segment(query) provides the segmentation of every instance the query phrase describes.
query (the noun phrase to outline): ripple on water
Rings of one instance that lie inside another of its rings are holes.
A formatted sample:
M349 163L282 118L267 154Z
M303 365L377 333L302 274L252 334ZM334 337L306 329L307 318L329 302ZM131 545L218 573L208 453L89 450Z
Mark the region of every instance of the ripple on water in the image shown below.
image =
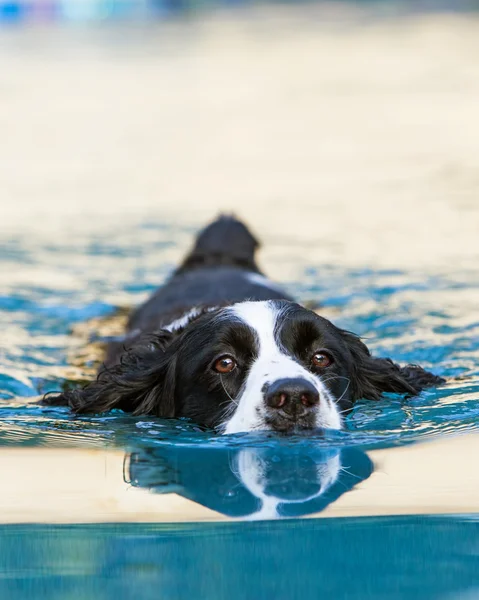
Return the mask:
M62 409L44 408L34 404L35 396L60 389L66 380L81 381L90 376L96 358L81 355L86 339L70 335L73 325L112 314L118 306L135 305L146 297L165 277L190 239L191 228L149 223L137 227L119 225L119 232L107 242L94 234L82 233L56 246L29 238L10 243L2 260L6 268L0 276L0 323L3 333L0 354L0 444L77 445L124 445L140 438L149 443L162 445L174 439L176 444L218 445L225 447L248 444L269 445L279 442L275 436L251 434L217 437L187 422L138 419L119 413L103 416L75 418ZM362 335L375 354L391 357L398 362L417 362L443 376L454 379L441 389L424 391L419 397L408 400L392 395L379 402L360 401L348 418L346 431L310 435L301 440L289 439L288 443L371 447L404 444L416 440L477 429L479 420L479 324L477 317L478 284L471 273L420 273L395 270L353 269L311 264L296 251L294 256L297 281L289 281L290 290L306 302L321 303L326 316L339 325ZM83 361L70 361L75 354ZM18 265L27 272L19 275ZM117 246L111 239L122 240Z

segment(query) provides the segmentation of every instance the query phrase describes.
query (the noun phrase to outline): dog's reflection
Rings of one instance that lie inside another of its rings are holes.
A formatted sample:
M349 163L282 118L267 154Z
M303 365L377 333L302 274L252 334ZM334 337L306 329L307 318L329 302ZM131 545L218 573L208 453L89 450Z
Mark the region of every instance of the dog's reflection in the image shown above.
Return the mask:
M131 453L126 464L126 478L132 485L147 488L158 493L177 493L208 508L229 516L253 519L270 519L305 515L320 511L356 485L370 476L373 469L372 463L365 453L353 448L314 448L310 447L280 445L260 448L188 447L148 447Z

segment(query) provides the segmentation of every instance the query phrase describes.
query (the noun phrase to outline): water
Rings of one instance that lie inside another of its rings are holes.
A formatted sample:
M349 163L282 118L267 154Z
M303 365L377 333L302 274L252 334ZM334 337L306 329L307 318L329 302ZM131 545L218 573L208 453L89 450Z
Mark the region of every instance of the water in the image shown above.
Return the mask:
M346 21L336 36L302 14L291 25L289 11L272 26L264 16L224 30L223 23L158 31L54 32L12 32L2 39L3 133L1 182L5 200L2 206L0 273L0 464L0 598L257 598L477 598L479 591L477 433L479 422L479 316L477 166L477 23L471 19L426 19L397 26L378 23L367 31ZM92 378L99 356L98 337L117 333L128 308L141 302L163 281L191 242L191 235L220 209L244 216L264 241L261 265L293 294L338 324L362 335L373 352L401 362L414 361L449 379L447 384L408 400L390 394L379 403L359 401L342 431L288 438L267 434L219 436L186 422L113 414L78 417L36 404L42 394ZM39 88L45 96L35 109L30 101Z
M111 232L111 240L86 233L64 244L38 243L21 239L8 244L2 262L8 273L23 270L36 274L34 283L10 281L4 276L0 301L0 325L4 334L0 371L0 397L2 401L0 439L2 445L34 442L44 445L54 444L58 438L76 440L80 431L95 432L95 443L117 444L118 439L138 438L139 420L124 416L73 418L63 409L41 408L31 403L42 394L61 389L66 381L84 381L91 376L95 355L78 358L84 350L85 340L71 335L72 327L94 318L103 318L113 314L118 305L134 306L147 296L167 275L180 251L189 243L194 227L170 223L152 224L141 223L132 229ZM359 402L347 420L347 431L335 434L335 443L342 445L392 445L477 429L479 420L479 324L476 301L479 296L479 283L473 273L428 275L404 271L351 269L312 263L294 258L297 281L286 282L289 291L304 301L320 304L322 311L340 326L363 335L374 354L393 357L399 363L415 362L450 380L444 387L425 391L417 398L408 401L390 394L379 404L366 401ZM151 442L159 432L176 436L180 430L189 441L191 428L187 423L152 423L140 435Z
M186 598L254 597L254 589L263 589L267 598L338 597L339 589L350 598L454 598L478 589L477 519L391 516L298 521L280 526L281 519L319 514L369 480L377 467L370 452L476 431L479 427L479 325L477 310L478 279L471 273L418 273L413 270L358 269L317 263L292 251L291 265L281 265L297 277L286 282L289 290L308 303L321 303L323 312L341 326L365 335L372 351L402 362L415 361L450 380L443 388L428 390L410 401L390 394L379 403L360 401L347 419L345 431L281 439L271 434L243 434L220 437L187 422L135 417L116 412L101 416L72 417L66 409L45 408L35 403L43 393L90 378L97 359L95 344L85 344L85 339L120 306L133 306L147 296L167 275L190 240L195 225L167 220L112 227L109 238L87 230L54 243L27 236L10 241L1 261L6 273L22 275L2 278L0 325L4 334L0 368L0 445L5 448L107 448L124 452L124 485L166 498L174 494L218 515L250 521L236 524L49 526L11 525L0 528L0 591L2 599L86 597L131 599L140 589L143 597ZM273 253L285 249L274 237L269 242ZM47 473L41 478L42 488L52 485ZM35 514L36 499L31 498L28 514ZM81 326L98 318L90 328ZM343 577L353 567L349 580Z
M261 590L264 597L285 600L293 598L369 598L374 599L477 598L477 542L479 523L459 518L406 517L402 519L387 518L340 520L303 520L284 523L212 524L171 526L163 525L64 526L60 527L30 526L9 526L0 532L0 570L14 574L22 571L25 575L22 581L4 578L0 582L1 597L16 600L32 595L40 600L58 600L72 597L82 600L94 597L103 600L114 598L126 600L140 595L147 600L160 597L168 599L208 598L212 600L252 598ZM24 570L25 561L29 566L28 572Z
M347 419L344 431L281 440L273 435L244 434L224 437L202 431L193 423L134 417L118 412L100 416L73 417L66 409L45 408L36 403L41 394L85 381L93 375L97 359L95 344L87 344L101 322L110 322L119 305L134 306L148 295L166 276L191 238L193 225L159 221L119 227L107 237L86 231L54 244L21 238L9 244L3 262L12 273L26 266L38 283L3 281L1 326L5 333L1 367L0 445L7 446L124 448L129 459L128 481L133 485L164 494L172 491L225 515L253 518L272 518L317 513L370 475L374 467L364 451L399 446L479 429L479 328L475 300L479 285L471 273L421 274L405 270L353 269L301 260L294 251L291 260L297 279L286 283L289 290L305 302L322 305L319 309L341 326L365 336L372 351L400 362L415 361L449 379L444 387L428 390L412 400L390 394L379 403L361 400ZM260 487L253 489L244 474L248 469L264 474ZM78 327L94 319L92 326L79 336ZM273 251L280 246L274 239L269 242Z

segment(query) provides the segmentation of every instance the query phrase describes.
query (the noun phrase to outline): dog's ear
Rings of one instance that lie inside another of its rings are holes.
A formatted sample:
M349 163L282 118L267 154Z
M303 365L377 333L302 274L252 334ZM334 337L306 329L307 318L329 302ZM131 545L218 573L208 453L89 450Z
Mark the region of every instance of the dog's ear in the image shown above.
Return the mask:
M99 413L118 408L134 414L149 414L167 418L175 417L175 385L176 355L170 344L175 335L167 331L162 331L138 342L134 347L123 354L120 363L111 367L104 367L100 372L97 379L82 389L65 392L57 396L46 396L43 403L56 406L69 406L75 413Z
M352 362L351 367L352 371L351 384L352 397L353 401L363 398L374 400L379 400L382 394L386 392L401 394L412 396L416 395L426 388L435 386L445 383L444 379L431 373L416 365L399 366L390 359L378 358L371 356L369 349L355 334L342 330L341 334L349 349Z

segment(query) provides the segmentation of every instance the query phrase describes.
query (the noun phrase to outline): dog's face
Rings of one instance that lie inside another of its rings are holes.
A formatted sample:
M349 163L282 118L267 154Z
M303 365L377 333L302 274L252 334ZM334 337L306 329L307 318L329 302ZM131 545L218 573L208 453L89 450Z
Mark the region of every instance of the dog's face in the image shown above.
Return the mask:
M296 304L283 301L247 302L206 313L190 322L178 336L176 366L176 398L178 414L229 433L259 430L295 431L318 428L337 429L341 427L341 414L352 406L349 391L352 366L352 358L341 332L327 320Z
M49 400L50 404L67 404L76 412L104 412L116 407L140 415L152 414L161 417L187 417L198 423L226 433L266 430L297 432L319 428L338 429L342 426L342 417L360 397L378 401L383 392L415 395L426 387L440 384L445 381L417 366L399 367L389 359L375 358L357 336L336 327L327 320L296 304L281 299L262 302L245 302L227 307L193 311L146 341L140 342L123 356L121 364L103 370L96 381L81 390L75 390Z

